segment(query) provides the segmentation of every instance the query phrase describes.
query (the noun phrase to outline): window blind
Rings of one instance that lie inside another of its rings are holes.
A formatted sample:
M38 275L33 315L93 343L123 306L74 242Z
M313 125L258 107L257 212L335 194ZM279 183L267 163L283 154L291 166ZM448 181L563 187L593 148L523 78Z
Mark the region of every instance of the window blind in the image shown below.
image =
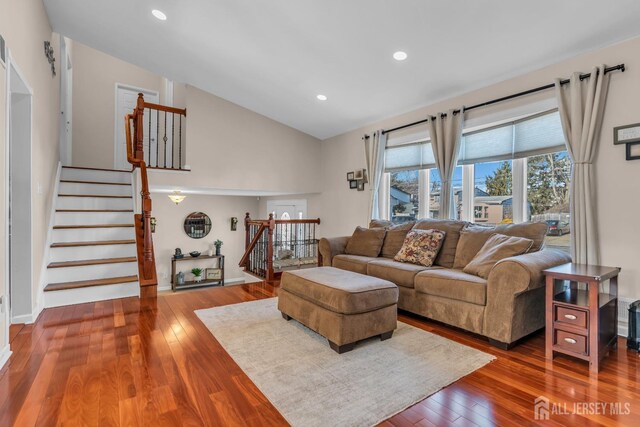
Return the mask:
M408 144L387 147L385 151L385 172L396 172L406 170L426 169L435 168L435 161L430 141L422 141Z

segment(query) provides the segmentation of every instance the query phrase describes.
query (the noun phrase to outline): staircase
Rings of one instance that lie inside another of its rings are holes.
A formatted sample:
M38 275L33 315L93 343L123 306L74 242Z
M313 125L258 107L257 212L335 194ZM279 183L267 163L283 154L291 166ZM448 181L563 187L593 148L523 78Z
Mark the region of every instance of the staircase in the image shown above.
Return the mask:
M44 289L45 307L51 307L139 295L140 292L134 223L134 205L131 172L125 171L71 167L63 167L58 191L47 273L47 284Z

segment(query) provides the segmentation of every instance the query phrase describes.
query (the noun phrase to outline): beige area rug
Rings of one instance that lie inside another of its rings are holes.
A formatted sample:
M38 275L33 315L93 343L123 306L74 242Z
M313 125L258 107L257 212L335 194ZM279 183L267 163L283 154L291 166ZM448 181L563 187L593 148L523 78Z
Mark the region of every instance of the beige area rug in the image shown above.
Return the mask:
M400 322L392 338L385 341L374 338L359 343L353 351L339 355L329 348L327 340L295 321L285 321L277 309L277 298L261 300L195 311L198 316L235 361L292 426L304 427L321 426L368 426L377 424L490 362L493 356Z

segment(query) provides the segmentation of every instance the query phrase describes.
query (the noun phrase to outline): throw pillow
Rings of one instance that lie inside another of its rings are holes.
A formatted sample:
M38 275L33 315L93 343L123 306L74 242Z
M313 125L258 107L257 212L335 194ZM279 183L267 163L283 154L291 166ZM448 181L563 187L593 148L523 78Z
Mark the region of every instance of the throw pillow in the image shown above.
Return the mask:
M461 231L459 240L456 249L455 258L453 268L456 269L463 269L478 253L489 238L496 233L496 227L473 224L469 224Z
M527 252L532 246L534 242L530 239L499 234L493 234L482 247L478 253L472 260L463 270L465 273L472 274L487 279L491 270L495 264L501 260L506 258L523 254Z
M543 222L524 222L526 223L510 224L503 224L497 225L495 231L497 233L509 236L513 236L527 238L533 240L533 244L529 252L535 252L541 250L544 245L545 236L548 230L547 224Z
M456 249L460 235L460 232L467 223L463 221L434 219L425 219L417 221L413 229L434 229L442 231L446 233L446 238L442 245L442 247L435 261L435 264L447 268L452 268L453 266L456 253Z
M446 233L443 231L433 229L425 230L420 230L414 229L408 232L401 248L394 258L396 261L405 262L422 265L428 267L432 266L445 239Z
M371 257L377 257L380 253L386 232L386 230L382 228L375 228L369 229L361 227L357 227L347 244L345 248L345 254L356 255Z

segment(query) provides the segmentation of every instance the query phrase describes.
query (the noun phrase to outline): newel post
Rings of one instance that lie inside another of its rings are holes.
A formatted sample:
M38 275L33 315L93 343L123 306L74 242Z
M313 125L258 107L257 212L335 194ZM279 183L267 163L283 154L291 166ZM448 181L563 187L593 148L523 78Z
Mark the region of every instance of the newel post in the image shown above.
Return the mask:
M134 123L135 139L135 158L138 160L144 160L144 155L143 151L144 149L143 143L144 137L144 97L142 93L139 93L137 99L135 119Z
M274 280L273 261L274 252L273 247L273 235L275 227L275 220L272 213L270 213L268 223L268 231L267 254L267 275L266 279L269 281Z

